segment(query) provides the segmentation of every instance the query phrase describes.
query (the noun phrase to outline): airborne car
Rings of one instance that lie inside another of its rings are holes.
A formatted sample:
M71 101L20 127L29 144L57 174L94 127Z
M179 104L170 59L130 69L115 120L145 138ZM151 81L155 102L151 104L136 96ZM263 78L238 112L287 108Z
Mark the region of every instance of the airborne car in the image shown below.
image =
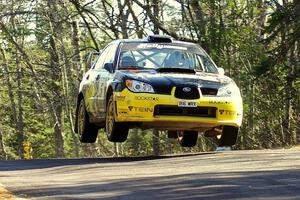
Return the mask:
M99 128L104 128L109 141L116 142L124 142L127 138L129 129L134 128L166 130L169 138L177 138L181 146L191 147L196 144L199 132L208 137L214 137L218 142L220 146L231 146L235 144L242 118L242 100L239 89L233 80L224 75L224 70L217 67L208 55L199 45L178 41L173 41L170 37L154 35L144 39L135 40L125 39L113 41L104 48L96 61L85 75L80 85L76 113L76 132L80 134L80 141L86 143L95 143Z

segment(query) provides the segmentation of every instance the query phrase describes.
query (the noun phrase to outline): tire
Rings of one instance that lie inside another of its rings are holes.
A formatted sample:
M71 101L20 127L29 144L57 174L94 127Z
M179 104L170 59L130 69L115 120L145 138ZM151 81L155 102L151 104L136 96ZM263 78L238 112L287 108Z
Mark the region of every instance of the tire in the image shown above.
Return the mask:
M222 132L221 138L220 138L218 143L220 144L217 146L231 146L235 145L238 135L239 128L238 127L230 126L224 126Z
M179 144L183 147L194 147L196 145L198 137L198 132L196 131L178 131L178 138Z
M82 99L79 104L79 106L77 114L77 127L78 133L80 136L80 141L83 143L95 143L97 138L98 132L98 127L95 125L89 122L89 117L85 107L84 99Z
M129 127L124 123L121 123L115 122L115 113L116 115L115 107L112 96L110 96L107 105L106 111L105 130L108 140L112 142L125 142L128 136Z

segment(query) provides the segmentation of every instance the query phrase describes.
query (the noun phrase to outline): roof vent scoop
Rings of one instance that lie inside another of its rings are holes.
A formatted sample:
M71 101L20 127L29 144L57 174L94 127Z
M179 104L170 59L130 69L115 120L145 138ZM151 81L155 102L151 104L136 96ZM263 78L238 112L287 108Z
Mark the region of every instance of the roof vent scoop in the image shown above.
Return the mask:
M172 41L171 37L162 35L149 35L147 38L148 42L157 43L171 43Z

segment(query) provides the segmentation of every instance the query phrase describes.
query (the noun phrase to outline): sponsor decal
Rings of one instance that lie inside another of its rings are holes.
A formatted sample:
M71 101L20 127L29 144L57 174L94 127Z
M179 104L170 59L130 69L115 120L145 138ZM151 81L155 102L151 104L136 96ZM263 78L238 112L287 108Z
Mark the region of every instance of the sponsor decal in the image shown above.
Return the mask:
M160 99L157 97L151 97L141 96L137 96L136 95L135 100L150 100L157 101Z
M128 114L128 109L119 108L118 110L118 114L122 115L127 114Z
M124 96L116 96L115 99L116 97L116 101L124 101L126 97Z
M219 110L219 112L221 115L225 114L223 115L228 115L232 116L236 115L236 112L235 111L225 110Z
M227 104L230 102L226 101L209 101L210 104Z
M128 108L130 111L141 112L153 112L153 108L145 107L138 107L128 106Z
M141 49L151 48L164 49L162 48L174 49L183 50L187 50L187 47L176 46L174 45L175 46L171 45L161 44L152 43L154 44L143 43L145 44L141 44L136 47L139 48L143 48Z

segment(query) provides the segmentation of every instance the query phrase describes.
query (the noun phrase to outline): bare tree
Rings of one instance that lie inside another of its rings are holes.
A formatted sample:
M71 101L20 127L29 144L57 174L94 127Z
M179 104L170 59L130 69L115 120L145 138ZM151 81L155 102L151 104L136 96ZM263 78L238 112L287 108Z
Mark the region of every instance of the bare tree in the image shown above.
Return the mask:
M4 144L3 137L3 133L1 129L0 130L0 160L7 159L7 157Z

